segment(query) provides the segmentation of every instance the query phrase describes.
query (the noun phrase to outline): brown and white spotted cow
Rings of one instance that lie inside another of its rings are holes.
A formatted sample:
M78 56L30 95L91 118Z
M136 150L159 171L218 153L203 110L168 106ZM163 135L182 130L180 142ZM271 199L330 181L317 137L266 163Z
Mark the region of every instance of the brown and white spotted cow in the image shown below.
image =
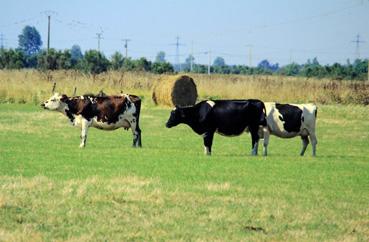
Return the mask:
M274 135L281 138L290 138L300 136L302 140L302 149L300 155L303 156L309 143L309 137L312 144L312 153L314 157L316 154L316 144L317 146L316 129L317 106L313 104L283 104L272 102L264 102L266 110L266 114L267 128L263 128L264 144L264 148L263 153L266 157L267 153L267 147L269 142L269 138L270 134Z
M93 127L104 130L114 130L120 128L128 129L131 128L133 135L133 147L141 147L141 131L139 127L139 120L141 104L141 99L134 95L123 94L116 96L109 96L101 95L97 96L93 95L87 95L72 97L68 97L67 95L55 93L50 99L41 104L44 109L61 112L68 117L72 125L81 128L81 148L85 147L87 138L88 128Z

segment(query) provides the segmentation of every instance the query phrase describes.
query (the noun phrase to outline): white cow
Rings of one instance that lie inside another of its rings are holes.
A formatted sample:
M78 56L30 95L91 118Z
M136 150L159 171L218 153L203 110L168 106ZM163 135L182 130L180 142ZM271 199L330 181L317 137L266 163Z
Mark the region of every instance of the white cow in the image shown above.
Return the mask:
M309 137L312 145L312 155L315 156L316 154L316 147L317 143L316 132L315 134L316 128L317 106L313 104L283 104L272 102L265 102L267 126L267 128L263 128L263 132L261 132L264 137L263 150L263 155L266 156L267 154L267 147L269 142L269 138L270 134L277 136L281 138L290 138L298 136L301 136L302 142L302 149L300 155L303 156L309 143Z

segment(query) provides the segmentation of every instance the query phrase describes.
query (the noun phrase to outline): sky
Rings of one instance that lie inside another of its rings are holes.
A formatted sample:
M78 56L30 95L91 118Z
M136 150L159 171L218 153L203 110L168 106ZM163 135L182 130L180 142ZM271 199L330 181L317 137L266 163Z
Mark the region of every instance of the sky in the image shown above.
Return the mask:
M44 49L47 44L47 15L51 15L51 24L50 47L58 49L70 49L74 44L78 44L82 50L97 49L98 42L96 33L103 33L99 48L109 58L116 50L125 55L123 38L131 39L128 43L128 56L134 58L145 57L153 61L160 50L165 52L167 61L176 63L176 37L179 36L179 58L182 63L192 52L196 63L206 64L219 56L224 58L227 64L257 65L260 61L266 59L272 63L283 65L293 62L301 64L316 57L321 64L346 63L348 58L352 61L358 57L369 58L369 0L278 0L137 0L133 1L119 0L94 1L90 0L59 1L41 0L1 0L0 19L0 38L2 33L4 48L16 48L18 44L18 36L26 25L34 26L40 32ZM360 35L359 53L356 46L357 35Z

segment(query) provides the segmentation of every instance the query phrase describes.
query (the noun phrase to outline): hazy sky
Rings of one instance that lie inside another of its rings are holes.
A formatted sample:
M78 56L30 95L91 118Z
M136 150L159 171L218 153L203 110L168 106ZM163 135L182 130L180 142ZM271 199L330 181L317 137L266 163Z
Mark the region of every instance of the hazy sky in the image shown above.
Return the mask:
M367 41L360 44L360 54L362 58L369 58L369 0L278 0L247 0L188 0L184 1L164 0L149 0L123 1L113 0L97 1L77 0L73 1L29 0L2 0L0 12L0 34L3 33L5 47L15 48L18 44L18 36L25 25L35 26L39 30L45 47L47 38L47 15L44 11L51 11L51 47L58 49L70 48L74 44L80 45L83 51L90 49L97 49L96 33L102 32L101 49L109 58L114 51L124 52L123 38L131 39L128 45L129 56L136 58L144 56L153 61L158 51L166 51L166 59L171 62L175 62L175 49L176 36L180 36L180 58L181 62L193 51L197 63L208 63L207 51L211 50L211 58L222 56L228 64L249 64L249 48L252 52L252 64L255 65L265 58L274 63L286 64L292 61L304 64L307 59L317 57L322 64L331 64L335 62L345 63L348 57L352 60L356 57L356 44L352 42L360 33L360 40Z

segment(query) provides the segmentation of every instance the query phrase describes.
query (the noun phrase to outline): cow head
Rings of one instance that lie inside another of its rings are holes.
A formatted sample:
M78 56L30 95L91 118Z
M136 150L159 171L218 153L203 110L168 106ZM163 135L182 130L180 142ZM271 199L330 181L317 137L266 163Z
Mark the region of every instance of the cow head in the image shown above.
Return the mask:
M166 127L169 128L176 126L184 121L185 117L185 113L183 109L184 108L180 108L176 107L176 108L172 110L169 118L166 124Z
M45 110L46 109L54 111L61 111L67 106L66 101L69 98L64 94L54 93L48 100L41 104L41 108L42 106Z

